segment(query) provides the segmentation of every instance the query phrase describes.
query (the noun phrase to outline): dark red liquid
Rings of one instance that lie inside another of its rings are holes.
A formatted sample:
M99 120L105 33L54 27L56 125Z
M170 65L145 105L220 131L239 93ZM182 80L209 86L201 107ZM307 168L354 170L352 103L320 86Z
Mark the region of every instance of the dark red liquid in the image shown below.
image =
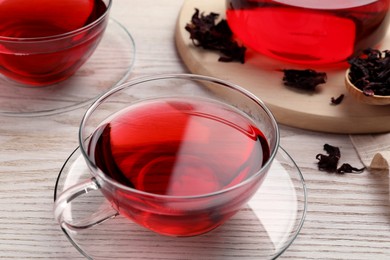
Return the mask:
M92 136L89 147L90 157L104 173L123 185L153 194L179 196L191 196L211 193L225 189L240 183L259 171L270 155L269 146L262 132L248 119L231 107L207 101L195 99L182 100L172 99L161 99L140 103L120 112L99 128ZM120 212L158 232L177 235L197 234L216 226L238 209L238 205L254 192L255 185L224 195L228 198L205 198L183 202L154 201L142 200L133 195L120 191L112 200Z
M317 64L336 63L341 62L369 47L374 47L384 38L388 25L388 18L389 0L358 0L354 1L332 0L277 0L227 0L227 18L229 25L234 33L239 38L249 47L263 54L276 58L298 63Z
M47 37L64 34L81 28L95 21L106 12L107 7L103 0L24 0L0 0L0 73L21 82L31 85L47 85L63 80L72 74L89 58L100 39L105 27L105 23L100 24L91 30L59 40L46 42L42 41L35 43L17 42L14 38L26 38Z
M196 100L188 100L184 101L172 99L152 101L133 106L121 112L95 132L91 142L93 157L97 166L113 179L121 183L139 190L157 194L180 196L189 196L215 192L242 182L260 169L269 156L268 144L260 130L250 121L234 110L216 103Z

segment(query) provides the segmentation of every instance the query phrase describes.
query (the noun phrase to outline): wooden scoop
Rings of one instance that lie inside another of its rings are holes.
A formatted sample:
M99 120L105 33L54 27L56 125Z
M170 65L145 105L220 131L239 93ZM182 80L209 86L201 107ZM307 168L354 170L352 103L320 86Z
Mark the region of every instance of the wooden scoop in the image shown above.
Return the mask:
M390 96L382 96L378 95L368 96L363 93L363 91L356 87L352 84L349 78L349 68L346 72L345 77L345 85L348 92L357 100L362 103L363 103L371 105L390 105Z

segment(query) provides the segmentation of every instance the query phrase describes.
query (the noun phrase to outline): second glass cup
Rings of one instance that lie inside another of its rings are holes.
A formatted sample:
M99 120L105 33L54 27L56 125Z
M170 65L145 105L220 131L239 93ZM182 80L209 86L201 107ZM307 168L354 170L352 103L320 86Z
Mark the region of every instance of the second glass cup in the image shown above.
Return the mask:
M107 26L112 0L62 0L58 1L44 0L3 0L0 6L0 73L13 80L28 86L45 86L65 80L74 74L89 58L93 54L101 39Z
M118 213L147 228L161 234L175 236L190 236L202 234L217 227L225 222L245 205L261 185L270 167L279 147L279 133L278 126L272 114L262 101L239 86L215 78L185 74L175 74L143 78L126 83L109 91L98 99L87 111L81 123L79 137L81 151L93 177L84 183L80 183L63 192L55 202L55 217L64 229L80 229L92 226L109 217L99 212L91 213L91 218L82 220L66 220L65 210L75 198L92 190L100 190Z

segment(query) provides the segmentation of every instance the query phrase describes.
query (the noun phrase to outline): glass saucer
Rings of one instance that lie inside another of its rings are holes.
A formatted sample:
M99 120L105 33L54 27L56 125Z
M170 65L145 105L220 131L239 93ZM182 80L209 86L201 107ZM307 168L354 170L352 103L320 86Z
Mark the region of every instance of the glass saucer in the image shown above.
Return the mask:
M68 239L79 252L89 259L205 259L213 260L225 259L274 259L281 255L292 243L299 233L304 222L307 204L306 186L302 175L298 167L284 149L280 148L268 175L262 186L248 204L229 221L215 230L199 236L182 238L162 236L137 225L112 211L114 217L87 229L81 230L63 230ZM75 184L91 177L83 158L78 147L66 161L60 172L55 186L54 199L64 190ZM77 219L97 211L110 210L110 206L98 190L83 196L72 202L65 214L66 218Z
M0 74L0 114L11 116L41 116L61 113L81 107L89 103L98 96L109 89L123 82L128 76L134 63L135 57L135 44L131 35L123 25L111 18L101 41L94 53L86 63L70 78L62 82L48 86L42 87L29 87L10 80Z

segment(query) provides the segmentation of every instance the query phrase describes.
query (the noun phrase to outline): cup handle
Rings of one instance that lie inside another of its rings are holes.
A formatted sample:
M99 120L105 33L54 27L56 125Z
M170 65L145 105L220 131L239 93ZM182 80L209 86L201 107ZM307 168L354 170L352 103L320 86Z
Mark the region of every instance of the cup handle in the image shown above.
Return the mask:
M79 183L72 186L66 190L62 192L56 200L54 204L54 214L55 218L61 226L63 228L76 231L79 230L87 229L103 222L109 219L116 217L119 213L112 208L107 208L91 214L90 217L81 220L76 223L67 222L64 216L65 211L71 202L80 196L87 194L94 191L99 191L100 187L94 177L90 179Z

